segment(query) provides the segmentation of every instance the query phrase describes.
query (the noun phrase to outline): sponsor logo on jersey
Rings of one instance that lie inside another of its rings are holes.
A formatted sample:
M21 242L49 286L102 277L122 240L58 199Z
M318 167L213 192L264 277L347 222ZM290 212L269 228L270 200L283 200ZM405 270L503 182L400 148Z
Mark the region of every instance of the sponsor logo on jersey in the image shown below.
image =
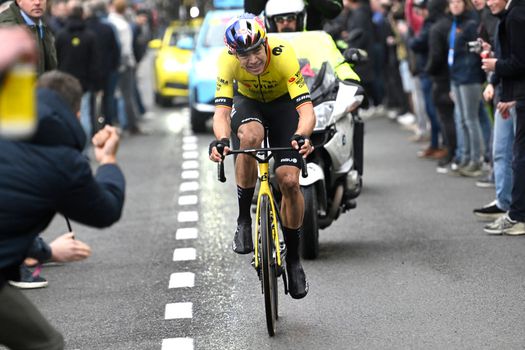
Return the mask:
M272 50L272 54L276 56L279 56L282 52L283 50L281 49L285 47L283 45L279 45L279 46L273 48Z
M283 158L279 161L281 161L281 163L292 163L296 164L297 163L297 159L295 158Z

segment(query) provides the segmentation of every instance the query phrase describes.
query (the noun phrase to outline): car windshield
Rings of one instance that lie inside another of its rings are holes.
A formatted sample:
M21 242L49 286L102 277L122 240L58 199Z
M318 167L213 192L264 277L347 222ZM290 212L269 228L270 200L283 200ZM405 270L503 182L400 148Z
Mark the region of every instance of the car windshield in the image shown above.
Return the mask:
M224 34L227 25L230 19L229 17L215 17L210 20L210 24L207 27L207 31L204 38L204 47L217 47L224 45L223 37L224 39Z
M192 39L194 36L194 34L193 33L185 32L173 32L170 38L169 45L170 46L172 47L177 46L177 43L186 38L188 38Z

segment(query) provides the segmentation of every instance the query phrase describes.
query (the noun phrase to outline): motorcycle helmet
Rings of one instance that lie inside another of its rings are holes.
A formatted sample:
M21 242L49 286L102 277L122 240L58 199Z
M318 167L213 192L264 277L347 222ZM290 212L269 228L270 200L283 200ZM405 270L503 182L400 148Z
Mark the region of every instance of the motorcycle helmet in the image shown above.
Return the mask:
M228 49L231 54L244 53L254 50L266 42L266 30L263 21L258 17L250 13L246 13L231 20L226 29L224 37L224 41Z
M270 0L266 3L265 12L265 22L269 32L277 32L277 28L275 20L275 16L292 15L296 15L297 19L297 24L296 31L301 31L305 30L306 24L306 12L305 5L303 0Z

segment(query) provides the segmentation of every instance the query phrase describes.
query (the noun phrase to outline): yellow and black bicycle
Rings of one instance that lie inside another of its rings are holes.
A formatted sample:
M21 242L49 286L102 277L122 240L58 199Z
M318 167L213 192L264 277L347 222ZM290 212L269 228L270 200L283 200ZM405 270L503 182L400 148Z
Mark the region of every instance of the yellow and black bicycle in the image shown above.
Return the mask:
M286 253L286 247L279 233L282 232L281 219L279 213L279 207L275 198L269 175L269 161L276 152L295 150L291 147L269 147L267 139L265 137L264 148L231 150L228 154L248 154L257 160L259 171L259 188L257 200L255 224L254 256L252 263L257 272L261 285L264 298L267 328L270 336L275 335L276 323L278 316L278 277L282 277L285 295L289 293L284 262ZM225 182L224 163L220 162L218 166L218 173L219 181ZM302 161L302 177L307 177L307 171L305 159L301 157ZM218 147L218 151L222 154L223 150Z

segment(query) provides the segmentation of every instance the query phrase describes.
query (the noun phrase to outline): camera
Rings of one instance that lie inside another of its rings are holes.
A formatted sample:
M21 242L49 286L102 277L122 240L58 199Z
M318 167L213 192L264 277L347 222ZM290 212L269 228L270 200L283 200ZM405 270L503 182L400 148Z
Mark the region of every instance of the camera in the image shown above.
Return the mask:
M467 43L468 45L469 52L478 54L479 56L483 50L482 46L482 42L481 40L477 40L475 41L470 41Z

